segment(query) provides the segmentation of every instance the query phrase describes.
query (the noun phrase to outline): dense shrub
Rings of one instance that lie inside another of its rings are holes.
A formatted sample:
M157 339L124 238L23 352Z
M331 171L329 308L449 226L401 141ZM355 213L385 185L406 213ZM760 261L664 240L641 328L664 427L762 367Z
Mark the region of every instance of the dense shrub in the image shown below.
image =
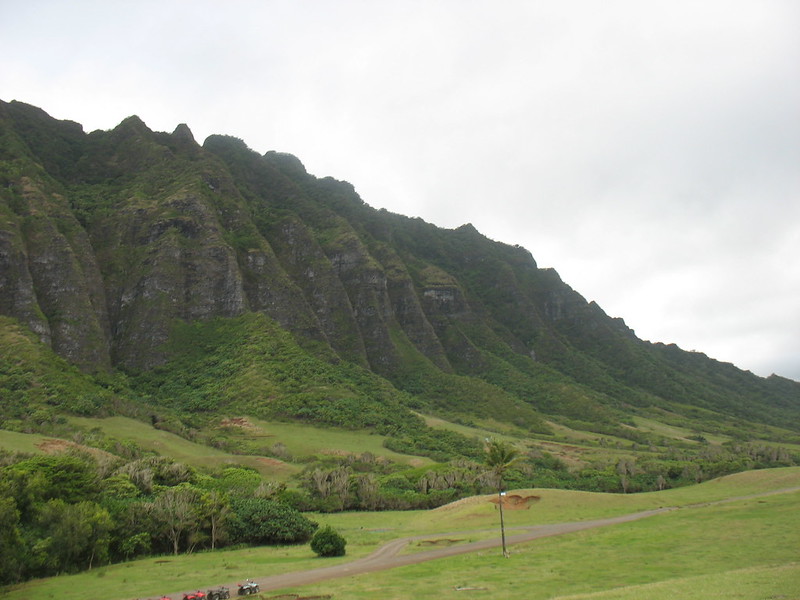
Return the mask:
M316 522L309 520L296 510L287 505L277 501L260 498L244 498L232 498L231 505L233 513L230 522L230 534L233 541L254 544L304 543L308 541L318 526Z
M345 553L346 540L337 532L329 526L325 526L314 534L311 540L310 547L316 554L322 557L328 557L343 556Z

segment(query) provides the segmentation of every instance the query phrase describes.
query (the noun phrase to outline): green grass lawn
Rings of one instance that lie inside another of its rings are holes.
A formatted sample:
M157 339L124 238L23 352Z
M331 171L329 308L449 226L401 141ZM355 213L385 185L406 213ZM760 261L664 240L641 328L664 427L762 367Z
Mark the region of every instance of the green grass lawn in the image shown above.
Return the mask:
M30 434L20 433L4 430L0 430L0 448L9 452L32 453L40 452L39 446L47 437L40 434Z
M738 599L749 600L775 599L796 600L800 589L800 562L772 566L738 569L705 575L670 579L650 584L636 585L598 592L555 597L551 600L668 600L685 599L724 600Z
M800 491L726 501L726 500L800 485L800 467L742 473L692 487L647 494L616 495L556 490L534 490L542 499L527 510L507 511L509 527L600 518L661 506L682 507L641 520L513 545L510 559L504 559L496 549L264 594L266 598L290 592L306 596L332 594L334 599L394 599L499 598L517 600L599 598L605 600L662 599L730 599L798 598L800 531ZM455 531L472 532L463 539L497 535L497 511L486 500L477 497L429 511L311 515L315 520L336 527L348 539L347 557L319 560L307 546L254 548L162 557L103 567L82 574L38 580L7 591L3 600L67 600L145 598L183 590L202 589L235 580L327 566L364 556L391 539L414 535L438 536Z

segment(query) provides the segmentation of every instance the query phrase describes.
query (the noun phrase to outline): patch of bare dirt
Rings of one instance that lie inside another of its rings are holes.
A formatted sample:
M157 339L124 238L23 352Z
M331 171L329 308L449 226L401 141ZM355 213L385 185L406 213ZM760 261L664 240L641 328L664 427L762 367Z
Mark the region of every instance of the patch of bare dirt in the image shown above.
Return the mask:
M535 495L524 496L518 495L506 495L502 497L503 509L516 510L529 509L532 503L541 500L541 496ZM499 504L499 499L496 497L492 497L489 501L495 504Z
M448 546L459 543L465 541L462 539L456 539L445 538L441 539L427 540L422 540L418 542L417 546Z
M65 452L72 449L83 451L97 458L113 457L113 455L103 450L79 444L66 440L51 438L46 438L37 444L37 448L48 454L55 454Z
M259 457L258 460L260 462L267 465L277 467L281 467L286 465L286 463L280 460L274 458L266 457Z
M498 505L498 498L496 494L476 496L461 499L434 509L433 512L448 512L459 509L488 502ZM503 508L513 510L528 509L532 503L539 501L541 497L537 495L528 495L508 494L503 497Z
M237 427L247 431L256 432L260 431L260 428L252 423L245 417L232 417L230 418L224 419L219 423L223 427Z

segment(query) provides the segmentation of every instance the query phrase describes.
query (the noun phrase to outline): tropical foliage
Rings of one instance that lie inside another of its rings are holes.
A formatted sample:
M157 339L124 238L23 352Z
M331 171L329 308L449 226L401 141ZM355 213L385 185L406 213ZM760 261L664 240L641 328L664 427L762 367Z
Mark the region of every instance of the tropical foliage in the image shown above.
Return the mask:
M186 466L163 458L150 456L128 461L103 452L91 454L72 452L53 455L3 456L0 471L0 520L2 533L0 583L11 583L29 578L73 572L112 562L157 553L175 554L239 544L275 544L308 542L317 525L286 504L264 496L269 490L239 484L243 481L256 479L261 484L261 478L249 470L231 467L211 475L203 475Z

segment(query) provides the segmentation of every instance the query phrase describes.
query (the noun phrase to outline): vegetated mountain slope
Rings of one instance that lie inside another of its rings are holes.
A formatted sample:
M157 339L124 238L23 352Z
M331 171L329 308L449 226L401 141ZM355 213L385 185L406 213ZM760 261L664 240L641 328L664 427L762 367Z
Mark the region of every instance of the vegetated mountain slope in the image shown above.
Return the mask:
M54 120L35 106L0 102L0 313L17 320L57 353L87 373L125 371L149 395L197 412L222 408L231 389L164 386L199 349L176 343L188 323L214 323L214 335L205 337L205 353L220 355L229 327L232 340L247 322L264 336L290 336L295 350L317 365L338 365L346 380L332 381L336 393L311 395L314 410L292 416L318 418L320 407L341 405L348 393L382 405L388 396L369 392L384 385L393 402L466 418L493 419L545 432L545 414L598 430L615 428L635 410L686 424L703 420L705 429L742 429L744 421L800 430L800 384L776 377L764 379L701 355L639 340L621 319L613 319L567 286L552 269L539 269L527 250L486 239L471 224L450 230L367 206L349 183L309 175L296 157L273 152L260 156L238 139L213 135L200 147L184 124L170 134L154 132L133 116L112 130L85 133L77 123ZM275 383L279 375L263 367L264 361L281 361L283 354L251 345L252 352L235 352L228 373L262 373L248 389L250 406L279 404L297 391ZM268 321L241 321L260 314Z

